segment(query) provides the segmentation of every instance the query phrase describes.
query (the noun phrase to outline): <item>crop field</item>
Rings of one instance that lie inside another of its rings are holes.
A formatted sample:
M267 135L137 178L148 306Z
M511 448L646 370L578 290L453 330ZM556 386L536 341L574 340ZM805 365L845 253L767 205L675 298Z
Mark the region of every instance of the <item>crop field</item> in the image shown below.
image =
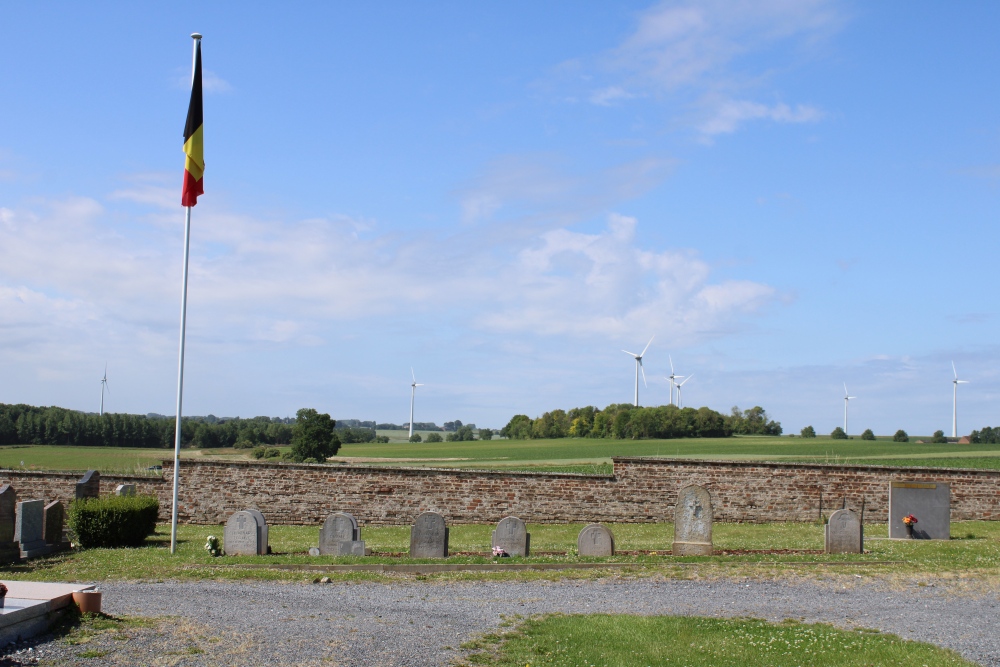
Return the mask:
M716 439L618 440L581 438L511 441L505 440L428 443L391 442L384 444L345 444L330 462L365 463L387 465L574 472L604 474L611 473L611 457L660 457L715 460L754 460L1000 469L1000 445L979 445L895 443L888 439L872 441L792 438L788 437L733 437ZM172 450L31 445L0 447L0 468L75 470L97 469L107 473L158 474L147 469L172 456ZM248 459L250 450L216 449L184 449L182 459Z

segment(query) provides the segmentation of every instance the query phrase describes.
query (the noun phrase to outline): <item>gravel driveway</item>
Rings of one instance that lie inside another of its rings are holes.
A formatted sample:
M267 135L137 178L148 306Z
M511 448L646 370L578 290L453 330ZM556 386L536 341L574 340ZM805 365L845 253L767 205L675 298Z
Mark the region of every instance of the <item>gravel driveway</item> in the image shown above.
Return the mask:
M458 645L480 633L496 629L503 615L555 612L605 612L757 617L778 621L787 618L829 622L844 628L875 628L953 648L977 663L1000 667L1000 633L996 632L1000 594L956 594L934 586L895 588L884 582L844 582L696 581L609 578L589 581L436 583L424 582L323 584L223 583L104 584L104 612L121 616L170 617L152 627L105 634L83 646L102 654L98 660L81 657L81 647L54 640L30 645L0 664L25 664L194 665L395 665L413 667L445 666L463 655Z

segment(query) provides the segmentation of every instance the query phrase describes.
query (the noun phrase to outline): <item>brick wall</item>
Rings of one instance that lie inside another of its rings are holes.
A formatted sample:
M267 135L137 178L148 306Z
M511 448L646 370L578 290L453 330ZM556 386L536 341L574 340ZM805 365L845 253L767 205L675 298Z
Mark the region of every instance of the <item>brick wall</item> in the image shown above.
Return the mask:
M625 523L671 521L677 490L688 484L703 484L712 494L717 520L730 522L809 521L818 517L821 498L826 515L844 504L858 510L864 500L866 522L886 521L889 481L926 480L951 483L953 519L1000 519L1000 471L748 462L714 462L659 459L615 458L612 476L414 468L200 461L182 463L178 514L183 523L220 524L234 511L250 507L260 509L272 524L319 524L331 511L349 511L365 525L407 525L425 510L440 512L449 523L493 523L510 514L538 523L587 522ZM78 473L0 471L0 483L11 483L20 498L73 499ZM172 485L172 461L165 461L163 478L102 476L101 493L110 493L119 483L135 483L140 493L156 493L161 501L161 519L169 520Z

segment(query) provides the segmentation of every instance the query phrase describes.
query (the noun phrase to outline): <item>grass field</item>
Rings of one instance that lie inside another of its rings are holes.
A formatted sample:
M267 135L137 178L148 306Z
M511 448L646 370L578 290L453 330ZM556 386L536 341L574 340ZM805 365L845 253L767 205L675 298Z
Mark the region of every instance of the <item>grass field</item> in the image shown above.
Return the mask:
M1000 445L977 445L894 443L885 438L875 441L789 438L785 437L735 437L712 439L643 440L615 440L576 438L518 441L501 440L468 442L359 444L344 445L330 463L346 462L391 465L554 471L610 474L612 456L639 456L718 460L759 460L1000 469ZM158 449L94 448L33 445L0 447L0 467L33 469L76 470L96 469L109 473L137 472L150 475L146 468L172 457L172 450ZM249 451L228 449L203 450L184 449L182 458L249 458Z

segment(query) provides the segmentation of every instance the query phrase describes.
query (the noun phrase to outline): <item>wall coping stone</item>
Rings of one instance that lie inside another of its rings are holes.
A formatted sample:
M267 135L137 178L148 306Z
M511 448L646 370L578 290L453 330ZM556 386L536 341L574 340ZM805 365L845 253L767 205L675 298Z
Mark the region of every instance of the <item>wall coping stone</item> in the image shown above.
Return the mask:
M749 460L715 460L639 457L612 457L612 462L652 464L662 464L696 466L721 466L788 468L804 468L824 470L863 471L898 471L907 472L911 471L924 473L929 471L944 474L964 473L983 474L990 476L1000 476L1000 469L985 469L921 466L878 465L872 464L850 464Z

